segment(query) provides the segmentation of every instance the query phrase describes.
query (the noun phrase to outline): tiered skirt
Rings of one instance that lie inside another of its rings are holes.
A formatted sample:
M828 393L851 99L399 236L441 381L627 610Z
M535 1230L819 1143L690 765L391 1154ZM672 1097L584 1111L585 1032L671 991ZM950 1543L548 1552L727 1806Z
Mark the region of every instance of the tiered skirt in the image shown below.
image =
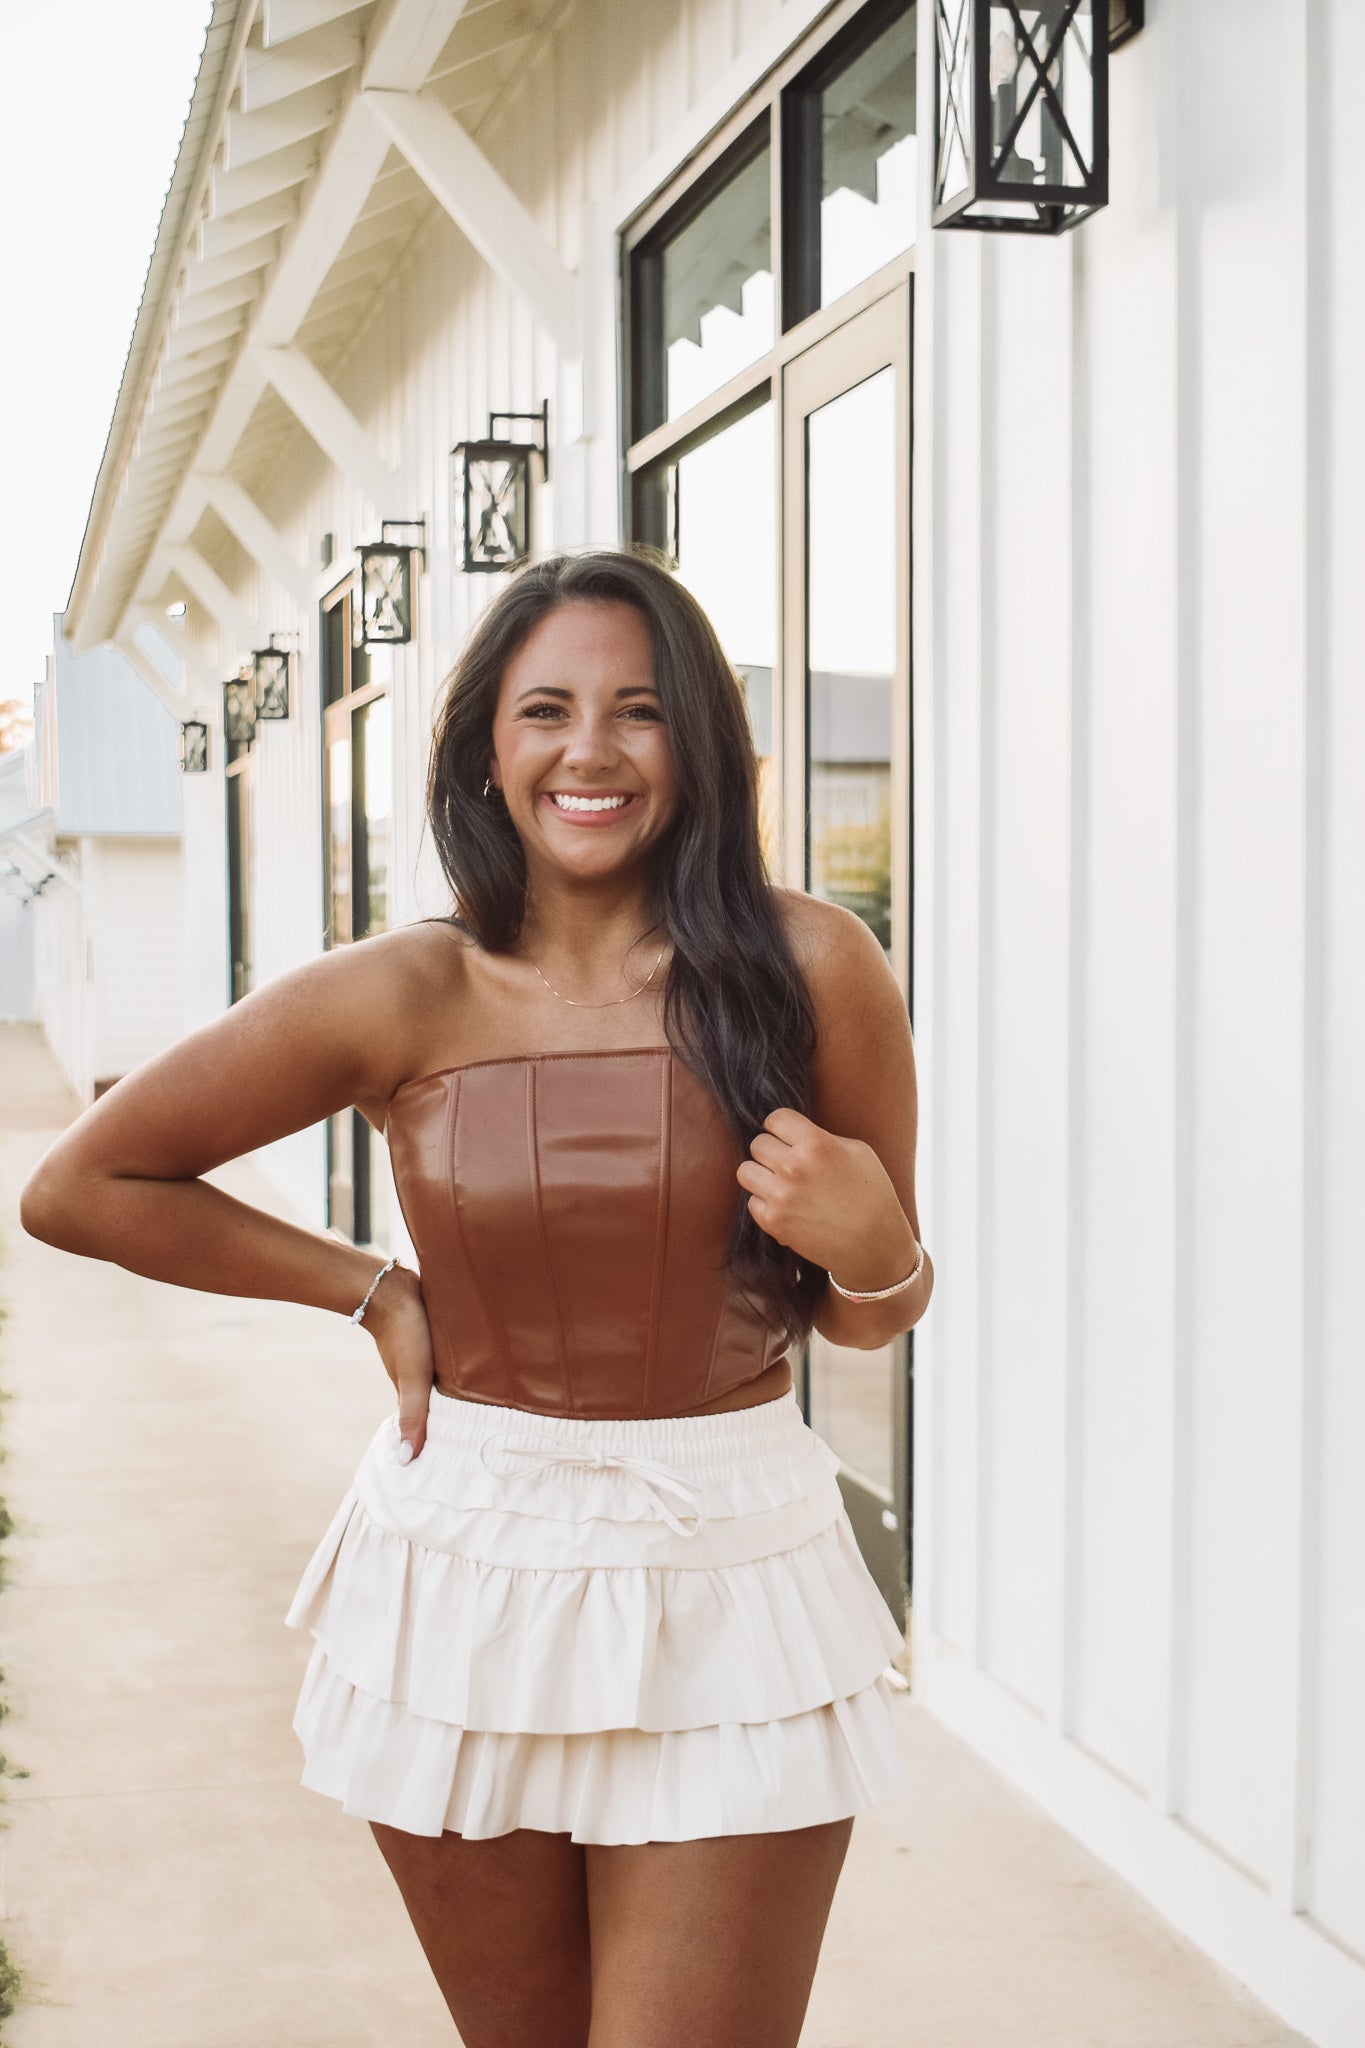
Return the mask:
M551 1416L432 1393L425 1449L402 1466L396 1415L381 1424L301 1580L285 1620L315 1638L293 1722L304 1751L303 1785L339 1800L345 1811L416 1834L488 1838L522 1827L568 1833L575 1842L619 1844L798 1828L849 1816L907 1792L887 1667L904 1640L858 1549L836 1479L837 1456L804 1421L794 1392L749 1408L689 1417L588 1419Z

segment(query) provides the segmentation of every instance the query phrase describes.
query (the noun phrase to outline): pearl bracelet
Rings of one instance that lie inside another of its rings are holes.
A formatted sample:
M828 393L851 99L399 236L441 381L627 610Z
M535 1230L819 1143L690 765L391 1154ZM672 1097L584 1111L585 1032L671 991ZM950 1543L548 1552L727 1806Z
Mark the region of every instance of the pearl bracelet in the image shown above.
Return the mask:
M348 1320L353 1324L360 1324L363 1320L365 1313L378 1286L383 1277L400 1263L399 1259L395 1254L380 1270L375 1276L363 1300Z
M831 1272L828 1276L830 1283L841 1296L852 1301L871 1301L885 1298L903 1291L914 1283L922 1272L924 1261L924 1246L921 1241L918 1248L917 1259L911 1272L905 1279L886 1289L871 1291L850 1290L840 1285Z

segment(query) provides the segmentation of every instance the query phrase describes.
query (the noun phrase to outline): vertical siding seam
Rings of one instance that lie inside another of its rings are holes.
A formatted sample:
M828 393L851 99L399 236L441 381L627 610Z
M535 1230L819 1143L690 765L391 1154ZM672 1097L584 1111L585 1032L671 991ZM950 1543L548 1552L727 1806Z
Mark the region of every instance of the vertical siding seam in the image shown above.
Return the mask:
M1313 1908L1312 1826L1318 1779L1317 1733L1321 1651L1322 1481L1321 1463L1324 1345L1324 1089L1327 1000L1326 931L1329 729L1329 518L1332 445L1328 425L1334 367L1330 324L1331 136L1326 117L1314 119L1314 109L1330 109L1328 34L1317 0L1302 0L1302 180L1298 194L1304 240L1302 402L1304 445L1304 516L1302 540L1304 705L1304 851L1302 1257L1302 1371L1296 1487L1298 1628L1295 1643L1289 1826L1278 1898L1289 1913Z
M1177 1814L1183 1807L1188 1715L1192 1416L1195 1302L1198 1264L1196 1037L1200 924L1199 913L1202 477L1199 425L1202 384L1200 248L1192 157L1197 129L1196 90L1182 38L1189 26L1173 16L1169 85L1175 104L1174 304L1175 440L1174 546L1176 607L1174 943L1172 1226L1172 1317L1167 1422L1169 1524L1166 1535L1167 1627L1159 1760L1152 1794L1160 1812Z
M666 1257L671 1187L671 1147L674 1075L671 1057L666 1053L661 1056L659 1131L658 1190L656 1203L655 1248L651 1279L641 1413L649 1414L653 1372L657 1355L658 1331Z
M567 1344L558 1290L556 1286L545 1224L538 1144L537 1100L538 1062L533 1059L526 1062L526 1097L528 1160L537 1236L546 1287L553 1311L561 1374L563 1398L571 1413L579 1413L572 1382Z

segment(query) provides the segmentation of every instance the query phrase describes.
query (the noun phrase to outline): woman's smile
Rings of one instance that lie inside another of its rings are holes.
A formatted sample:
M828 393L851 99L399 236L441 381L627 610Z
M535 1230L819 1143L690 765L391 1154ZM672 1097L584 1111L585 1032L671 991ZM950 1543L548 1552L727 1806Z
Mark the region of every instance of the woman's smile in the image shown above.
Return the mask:
M615 793L601 795L563 791L544 792L541 802L556 816L577 827L606 827L625 816L637 813L643 801L640 795Z

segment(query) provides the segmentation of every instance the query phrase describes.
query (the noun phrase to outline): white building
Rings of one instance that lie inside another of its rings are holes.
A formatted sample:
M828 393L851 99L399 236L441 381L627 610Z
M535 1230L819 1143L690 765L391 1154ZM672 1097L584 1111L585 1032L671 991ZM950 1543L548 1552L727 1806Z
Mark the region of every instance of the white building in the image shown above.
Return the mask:
M912 1563L915 1691L1323 2048L1365 2042L1365 1384L1350 1274L1365 1223L1363 646L1350 575L1364 534L1365 400L1351 370L1365 314L1358 220L1365 179L1350 117L1365 23L1355 0L1149 1L1147 26L1111 59L1110 204L1061 239L932 231L935 11L812 0L217 1L66 618L76 648L119 645L178 716L212 724L209 771L183 781L190 1022L333 940L444 907L422 833L421 782L433 695L491 582L456 566L448 451L548 402L549 478L534 487L533 547L641 535L669 544L744 675L764 765L774 875L856 906L880 933L912 1008L922 1075L921 1207L940 1282L913 1351L811 1356L810 1417L837 1447L867 1557L893 1593ZM362 1120L273 1147L272 1170L307 1214L383 1241L401 1231ZM412 643L356 656L349 627L356 550L390 521L427 521ZM297 648L290 714L224 756L220 686L273 631ZM181 603L181 696L133 639Z
M9 867L11 896L22 905L33 982L30 1015L38 1018L80 1102L87 1103L117 1079L183 1035L186 1019L181 833L182 806L175 722L139 675L117 651L102 646L77 658L62 637L60 614L54 622L54 652L35 694L33 742L24 751L26 812L0 827L0 861ZM139 654L151 633L142 629Z
M33 901L50 864L31 830L37 820L27 792L28 747L0 754L0 1022L24 1022L36 1019Z

